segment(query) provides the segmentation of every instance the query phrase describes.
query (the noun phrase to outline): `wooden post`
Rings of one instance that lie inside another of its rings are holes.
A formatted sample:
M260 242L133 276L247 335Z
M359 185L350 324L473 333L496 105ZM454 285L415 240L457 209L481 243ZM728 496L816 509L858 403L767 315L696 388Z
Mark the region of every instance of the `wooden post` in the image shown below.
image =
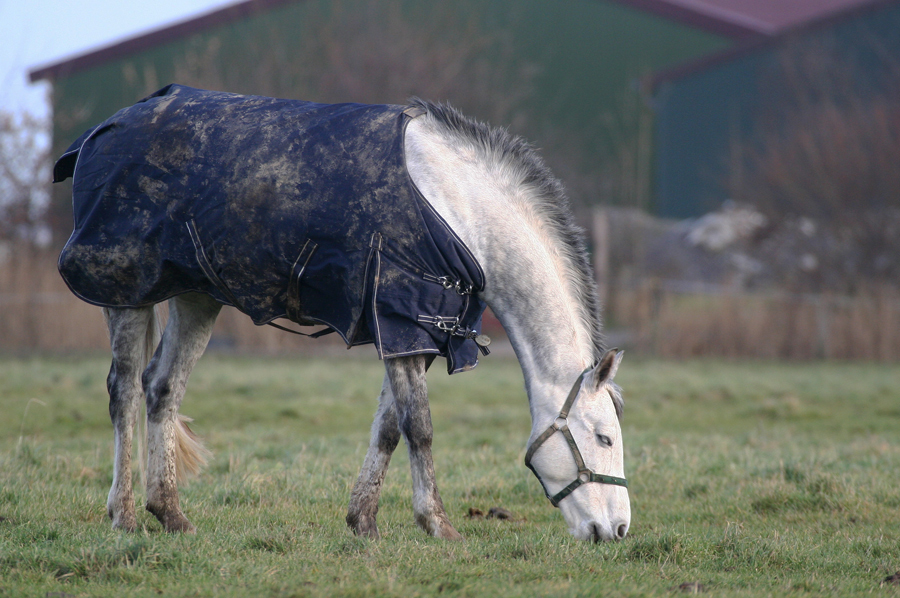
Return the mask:
M610 231L608 210L602 207L597 207L593 213L592 231L593 243L593 266L599 299L604 310L604 316L608 318L608 304L610 289Z

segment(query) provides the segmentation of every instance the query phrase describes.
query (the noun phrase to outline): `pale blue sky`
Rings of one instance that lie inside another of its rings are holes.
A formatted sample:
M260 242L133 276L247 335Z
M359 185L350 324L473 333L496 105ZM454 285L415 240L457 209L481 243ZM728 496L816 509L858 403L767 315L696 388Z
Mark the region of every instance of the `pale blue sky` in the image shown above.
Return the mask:
M27 111L39 116L47 115L49 108L46 101L47 86L28 84L27 74L29 70L94 50L121 40L208 12L227 5L237 3L238 0L145 0L138 2L130 0L0 0L0 109L14 112Z

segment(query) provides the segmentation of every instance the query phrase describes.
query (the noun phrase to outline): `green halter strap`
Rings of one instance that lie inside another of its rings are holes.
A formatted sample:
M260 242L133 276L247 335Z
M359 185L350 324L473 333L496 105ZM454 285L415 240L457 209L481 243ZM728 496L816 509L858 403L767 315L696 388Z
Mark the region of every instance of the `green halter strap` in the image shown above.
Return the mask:
M528 447L525 457L525 464L535 475L543 487L546 495L554 507L558 506L561 501L582 485L590 482L623 486L627 488L627 479L595 473L585 465L582 455L570 430L567 423L568 414L579 394L584 377L593 368L588 368L578 376L559 414L552 424ZM578 471L577 478L552 497L547 490L546 484L531 463L533 456L540 446L557 431L563 434L575 460Z

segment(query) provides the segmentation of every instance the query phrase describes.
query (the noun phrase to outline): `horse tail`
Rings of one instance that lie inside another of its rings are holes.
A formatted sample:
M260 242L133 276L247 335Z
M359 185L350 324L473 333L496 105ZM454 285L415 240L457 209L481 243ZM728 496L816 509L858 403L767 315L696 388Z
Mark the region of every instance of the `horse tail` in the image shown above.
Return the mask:
M159 306L155 305L152 311L152 314L145 331L144 345L141 357L142 363L142 371L146 370L156 349L160 342L162 337L162 324L159 312Z
M176 479L179 484L190 477L197 475L207 465L211 452L204 445L201 439L192 431L188 425L193 419L178 413L175 430L176 434L175 452L176 472Z

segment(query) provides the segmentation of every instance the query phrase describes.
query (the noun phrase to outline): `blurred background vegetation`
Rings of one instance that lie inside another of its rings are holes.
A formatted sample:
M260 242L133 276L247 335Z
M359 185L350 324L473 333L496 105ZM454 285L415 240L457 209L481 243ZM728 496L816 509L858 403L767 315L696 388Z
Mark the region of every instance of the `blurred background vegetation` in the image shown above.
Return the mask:
M169 82L236 92L311 100L403 103L410 95L450 102L467 113L532 140L567 187L578 218L588 230L613 343L664 356L705 355L896 360L900 355L900 198L900 88L900 1L852 0L812 3L807 14L764 13L762 3L712 0L747 19L680 7L678 3L629 0L496 0L435 3L412 0L251 0L33 71L32 79L52 82L53 123L0 112L0 350L93 348L105 343L97 311L71 297L53 271L54 255L71 231L70 184L48 185L50 163L83 131ZM277 351L305 345L255 328L229 312L223 318L215 342L234 348ZM52 145L36 142L50 128Z

